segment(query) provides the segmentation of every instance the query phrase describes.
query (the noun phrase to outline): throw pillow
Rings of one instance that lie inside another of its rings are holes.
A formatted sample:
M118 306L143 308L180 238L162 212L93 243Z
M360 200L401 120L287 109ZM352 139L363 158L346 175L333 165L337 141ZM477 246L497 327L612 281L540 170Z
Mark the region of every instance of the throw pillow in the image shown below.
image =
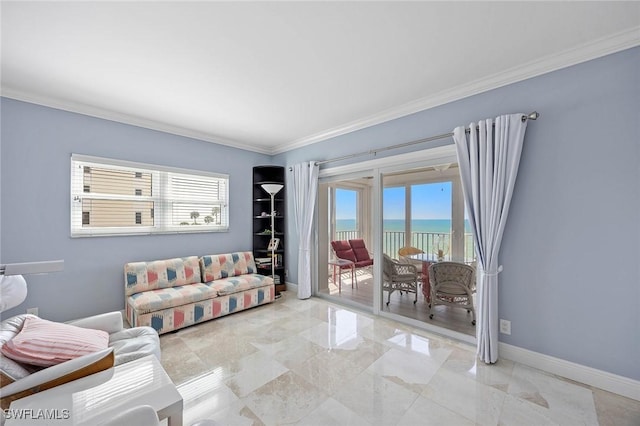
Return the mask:
M19 362L46 367L54 365L91 353L108 348L109 334L101 330L87 329L67 324L48 321L35 316L29 315L25 320L22 330L13 338L2 346L2 353L9 358Z

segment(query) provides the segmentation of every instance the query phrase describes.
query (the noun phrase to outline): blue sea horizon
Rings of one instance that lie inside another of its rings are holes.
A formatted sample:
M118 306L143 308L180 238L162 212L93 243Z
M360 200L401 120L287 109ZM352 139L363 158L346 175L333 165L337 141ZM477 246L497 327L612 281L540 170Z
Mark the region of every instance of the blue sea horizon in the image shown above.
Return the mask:
M451 219L415 219L411 221L411 225L412 232L435 233L447 233L451 232ZM401 219L385 219L383 222L383 231L390 232L404 232L405 228L405 221ZM336 219L336 232L356 230L356 219ZM471 229L467 220L465 220L465 233L470 233Z

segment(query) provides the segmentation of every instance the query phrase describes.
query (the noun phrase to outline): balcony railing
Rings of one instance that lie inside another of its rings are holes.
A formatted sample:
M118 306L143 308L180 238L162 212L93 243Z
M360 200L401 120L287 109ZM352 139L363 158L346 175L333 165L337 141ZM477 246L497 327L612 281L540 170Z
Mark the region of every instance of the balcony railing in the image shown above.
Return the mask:
M383 253L393 258L397 258L399 249L406 246L416 247L426 253L436 254L439 247L445 249L445 259L450 259L451 233L417 232L411 232L411 244L405 243L405 232L401 231L383 231ZM471 233L465 233L464 238L464 262L471 262L475 256L473 241L473 237ZM359 231L353 230L349 231L337 231L335 240L345 240L361 238Z
M360 236L360 232L356 230L350 230L348 231L337 231L335 240L346 240L362 238Z
M392 258L397 258L399 249L406 246L411 246L422 250L424 253L437 254L439 248L444 250L445 259L450 259L451 237L451 233L415 232L411 232L411 242L406 244L405 237L405 232L399 231L385 231L383 234L383 252ZM470 233L464 233L464 261L468 262L473 260L474 256L473 235Z

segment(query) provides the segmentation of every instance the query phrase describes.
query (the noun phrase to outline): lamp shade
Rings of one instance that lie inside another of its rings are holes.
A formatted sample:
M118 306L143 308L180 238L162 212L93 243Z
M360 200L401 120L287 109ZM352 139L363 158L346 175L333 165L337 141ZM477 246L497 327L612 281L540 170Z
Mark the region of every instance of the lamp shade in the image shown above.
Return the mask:
M0 300L0 312L3 312L21 304L25 299L27 295L27 283L22 275L14 275L10 276L0 276L0 291L1 295Z
M4 264L0 264L0 313L18 305L24 301L27 295L27 284L22 274L41 274L62 271L64 266L64 260L57 260L53 261L47 261Z
M271 195L274 195L278 193L284 186L285 185L279 184L262 184L261 186L265 191Z

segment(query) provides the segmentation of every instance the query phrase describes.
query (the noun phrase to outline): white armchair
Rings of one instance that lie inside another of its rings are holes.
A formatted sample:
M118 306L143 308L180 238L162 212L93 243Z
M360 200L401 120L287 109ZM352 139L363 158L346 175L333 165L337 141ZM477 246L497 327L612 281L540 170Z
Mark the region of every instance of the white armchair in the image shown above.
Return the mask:
M160 360L160 347L158 333L152 327L139 327L128 329L124 329L122 314L118 312L111 312L70 322L69 324L84 328L90 328L106 331L109 335L108 348L49 367L43 368L19 363L0 354L0 402L3 409L7 408L12 401L34 393L48 389L79 378L105 370L119 364L127 362L152 354ZM9 341L21 331L27 315L19 315L0 322L0 348Z
M158 333L151 327L144 327L124 328L123 323L123 318L121 312L115 311L69 322L69 324L80 327L96 329L106 331L109 335L109 347L113 348L115 357L114 366L127 362L152 354L159 360L161 359L160 347Z

